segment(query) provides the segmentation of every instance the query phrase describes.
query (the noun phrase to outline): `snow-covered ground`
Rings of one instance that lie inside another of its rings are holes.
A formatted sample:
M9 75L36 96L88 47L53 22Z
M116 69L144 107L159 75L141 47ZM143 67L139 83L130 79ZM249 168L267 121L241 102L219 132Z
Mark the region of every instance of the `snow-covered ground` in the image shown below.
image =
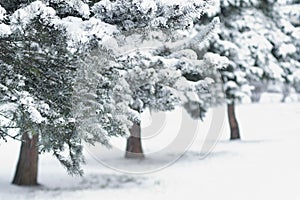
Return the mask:
M31 199L49 199L53 200L58 199L104 199L108 200L153 199L157 200L180 199L203 199L207 200L214 199L248 200L265 199L300 199L300 159L299 155L300 149L300 103L290 103L284 104L276 103L267 103L267 95L262 104L245 104L237 107L237 115L242 133L242 141L228 142L229 133L227 121L219 121L223 124L219 141L210 154L205 158L201 157L200 150L203 145L203 134L209 130L213 113L213 109L208 113L207 120L199 123L198 135L190 147L182 157L171 165L153 173L138 174L122 173L105 166L97 161L91 151L86 151L86 159L87 163L84 167L85 177L70 177L56 160L47 154L40 157L39 170L39 181L42 187L19 187L9 184L13 176L19 149L19 143L14 141L6 143L1 142L0 149L0 200ZM159 166L163 159L171 155L179 154L181 152L168 153L161 155L160 160L152 158L150 153L146 159L141 161L127 160L123 159L123 151L113 151L109 154L103 150L103 160L108 161L116 160L119 167L129 168L136 166ZM160 138L156 135L144 141L145 153L157 151L159 145L167 145L166 140L169 136ZM165 135L168 135L167 130L169 125L174 128L178 122L178 110L165 116L166 121L164 129ZM121 143L118 139L113 142L114 147L122 149L126 146L123 138ZM151 124L151 120L147 121L145 116L145 123Z

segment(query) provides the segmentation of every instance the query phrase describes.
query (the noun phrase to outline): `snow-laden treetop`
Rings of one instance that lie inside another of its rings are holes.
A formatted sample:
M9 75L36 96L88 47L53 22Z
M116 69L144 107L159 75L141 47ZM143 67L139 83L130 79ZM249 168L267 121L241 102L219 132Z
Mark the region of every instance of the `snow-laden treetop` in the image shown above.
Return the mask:
M35 1L29 4L21 4L17 10L9 17L9 21L10 27L1 23L0 29L0 33L7 34L11 31L20 31L33 19L37 17L45 24L52 25L60 29L65 29L70 39L69 44L70 48L76 49L81 45L95 38L101 41L102 44L110 45L115 42L113 36L122 34L129 35L140 32L145 33L150 30L165 30L171 32L172 30L189 28L193 28L193 21L205 13L207 9L213 5L215 1L189 0L172 1L158 0L151 0L147 1L137 0L115 0L117 1L104 0L94 3L89 1L73 0L64 1L62 0L47 0L43 1ZM6 11L1 6L0 11L0 21L4 19Z

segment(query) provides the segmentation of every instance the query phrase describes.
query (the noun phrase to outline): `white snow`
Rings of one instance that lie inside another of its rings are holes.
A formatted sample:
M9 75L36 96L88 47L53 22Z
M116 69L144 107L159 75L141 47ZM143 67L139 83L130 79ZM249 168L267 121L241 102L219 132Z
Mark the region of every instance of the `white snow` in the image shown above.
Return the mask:
M141 11L145 14L147 14L147 13L149 10L150 9L155 12L157 9L156 1L154 0L150 0L146 1L141 1L140 3L140 7ZM135 2L138 3L138 1Z
M9 25L4 24L0 24L0 36L4 35L8 35L11 34L11 30Z
M0 22L5 18L6 14L6 10L0 5Z
M283 55L281 56L285 57L289 54L293 54L296 53L297 49L296 48L293 44L283 44L279 47L278 51L279 55Z
M33 107L29 107L28 109L29 115L32 121L36 123L41 123L47 120L45 119L47 118L43 118L40 113L37 109Z
M204 56L204 60L206 60L208 62L213 64L216 68L217 69L221 69L228 66L229 62L228 58L224 56L221 56L217 54L208 52Z
M88 4L87 4L80 0L71 0L67 1L68 5L74 9L75 10L79 11L79 14L85 18L88 18L90 14L90 10Z
M111 46L113 45L109 44L113 42L112 35L117 32L117 30L115 26L105 23L100 20L95 18L91 18L88 20L83 21L81 18L75 17L67 17L62 19L59 23L66 28L68 36L69 36L69 47L72 48L77 49L78 45L83 44L87 42L91 39L92 36L94 36L100 39L101 39L102 43L107 45L105 46Z
M298 28L295 28L292 34L293 37L299 40L300 40L300 27L296 27Z
M87 147L85 154L87 162L84 177L70 177L55 159L47 154L41 156L39 166L39 182L43 185L37 188L27 187L18 187L10 184L14 173L19 149L19 141L0 142L0 158L1 162L0 179L0 200L31 199L49 199L53 200L62 199L82 200L99 198L108 200L150 199L160 200L200 199L213 200L226 199L237 200L270 199L274 200L291 199L300 199L299 185L300 175L300 161L299 157L300 147L300 122L300 103L279 104L266 102L259 104L246 104L238 106L236 111L242 133L242 141L228 142L229 130L226 118L221 117L219 122L222 126L220 140L210 154L205 158L200 154L205 136L211 127L211 122L217 110L210 110L204 122L198 121L198 134L192 145L182 157L170 166L153 173L137 175L120 173L104 166L95 160ZM122 151L125 147L125 139L113 139L114 148L110 150L103 149L102 156L105 161L115 161L121 166L129 168L159 166L161 162L179 153L175 152L162 153L159 160L151 154L174 140L174 134L178 133L178 126L186 116L181 109L177 109L173 112L169 112L165 115L154 113L155 118L149 119L149 115L142 117L146 120L143 129L145 130L144 149L147 157L144 161L124 160ZM158 120L165 121L161 135L154 135L150 138L147 132L156 119L160 117L165 117ZM191 129L186 129L184 133L188 134ZM273 94L268 94L271 98ZM221 112L225 111L222 107Z
M238 85L233 81L229 81L225 83L225 88L230 88L234 89L238 88Z
M250 67L250 69L251 73L256 74L258 77L262 77L263 73L263 69L262 69L258 67Z
M17 29L21 29L23 28L30 23L30 21L36 17L36 16L40 16L41 19L46 21L50 23L50 24L54 24L54 21L59 19L58 18L54 9L50 7L46 6L46 4L40 1L36 1L23 8L18 9L10 18L13 30Z
M295 70L294 74L293 72L294 79L297 79L295 80L300 81L300 69L296 70Z
M30 119L34 122L39 124L40 123L45 122L47 119L43 117L42 117L41 113L37 110L38 107L45 112L47 112L49 109L49 105L43 102L41 102L37 103L34 99L34 98L31 97L29 93L25 92L19 94L23 95L22 96L19 101L21 105L25 106L26 110L29 114Z
M282 77L283 72L284 73L282 68L279 66L274 62L270 62L269 65L270 70L271 68L271 72L273 75L273 77L277 78L279 81Z

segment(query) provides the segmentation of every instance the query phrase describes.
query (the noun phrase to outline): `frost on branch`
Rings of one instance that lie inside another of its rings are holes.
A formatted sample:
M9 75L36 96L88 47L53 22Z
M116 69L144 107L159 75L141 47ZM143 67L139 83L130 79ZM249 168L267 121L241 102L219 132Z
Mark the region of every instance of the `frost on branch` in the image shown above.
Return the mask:
M140 29L149 29L147 28L156 29L180 29L193 26L193 20L200 17L208 6L210 6L210 1L175 1L167 1L151 0L147 1L137 0L130 1L126 0L118 0L116 1L104 0L97 3L92 7L92 11L95 15L95 17L100 19L107 23L117 25L121 30L125 30L127 31L132 30L137 31Z
M48 5L52 7L57 11L57 15L63 17L68 16L81 17L87 19L88 19L91 13L90 14L90 9L87 0L46 0L47 4Z
M72 112L76 121L76 126L77 130L80 134L82 139L91 144L98 142L107 146L109 146L109 137L114 136L122 136L128 133L128 130L132 124L131 120L135 119L135 114L128 106L131 99L129 87L127 83L118 71L116 66L118 65L103 48L97 47L82 59L78 66L77 74L74 81L72 100Z

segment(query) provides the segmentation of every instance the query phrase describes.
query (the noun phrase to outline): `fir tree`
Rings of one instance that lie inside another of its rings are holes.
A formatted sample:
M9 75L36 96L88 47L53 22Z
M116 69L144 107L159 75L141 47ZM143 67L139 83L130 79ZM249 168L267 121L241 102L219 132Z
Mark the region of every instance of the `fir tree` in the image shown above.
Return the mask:
M1 95L4 106L8 104L13 105L13 109L6 109L5 112L11 113L8 117L14 129L18 131L22 141L19 159L13 183L19 185L37 185L38 155L39 152L52 152L55 157L64 165L71 174L83 174L80 165L83 161L82 153L81 140L75 128L74 120L72 116L72 106L70 102L73 89L73 79L76 71L74 54L71 54L68 48L66 35L64 33L65 29L54 25L52 22L58 19L54 16L55 11L40 2L34 2L28 6L18 10L10 17L10 34L1 37L1 70L4 76L1 82L5 89ZM9 134L9 127L0 128L5 134ZM69 154L64 157L66 150Z
M212 40L211 44L208 50L219 54L228 58L230 62L227 68L221 72L228 105L228 114L231 119L229 119L231 126L231 139L240 138L238 126L234 111L234 105L246 96L252 96L252 101L258 101L262 92L267 89L268 83L277 84L290 84L292 77L291 75L298 65L297 52L295 33L296 31L286 19L279 14L280 6L276 1L237 1L221 0L219 3L219 9L213 10L207 17L219 16L221 20L220 32L216 38Z

